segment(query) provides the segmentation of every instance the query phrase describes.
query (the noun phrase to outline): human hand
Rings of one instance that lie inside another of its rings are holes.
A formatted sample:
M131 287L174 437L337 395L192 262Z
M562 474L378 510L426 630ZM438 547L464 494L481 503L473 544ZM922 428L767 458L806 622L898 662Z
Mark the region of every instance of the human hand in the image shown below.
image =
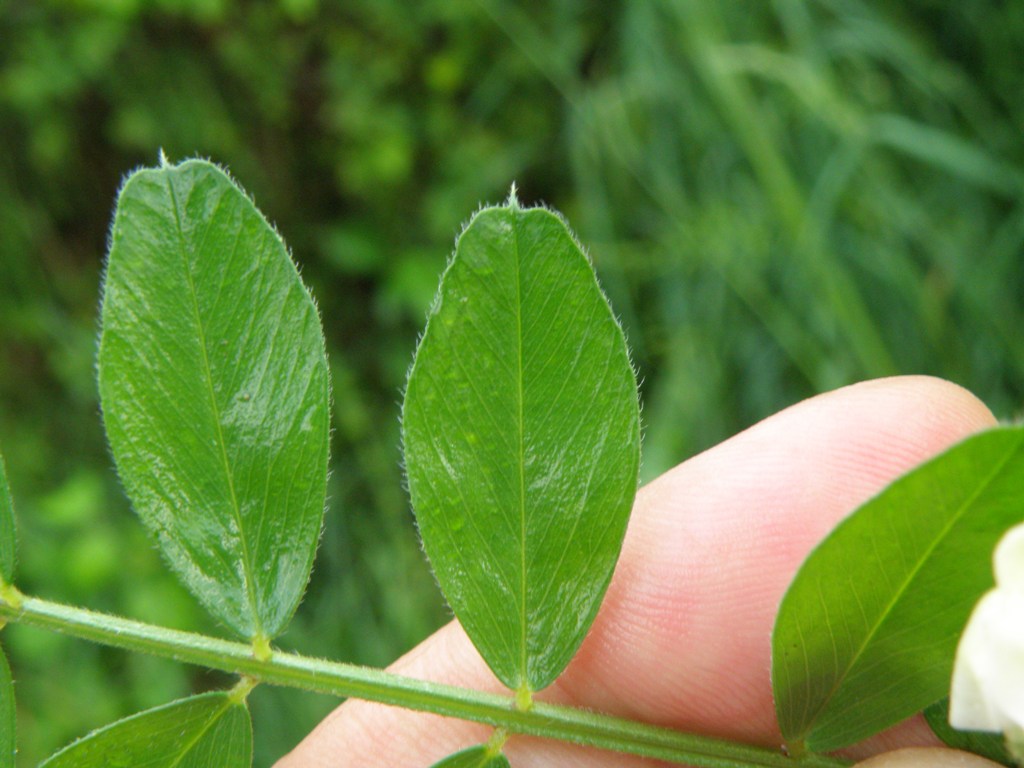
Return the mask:
M965 390L935 378L905 377L862 383L801 402L679 466L644 487L638 495L616 572L591 632L566 672L537 698L680 729L765 745L780 745L769 680L771 627L782 595L807 553L839 520L907 470L968 435L996 423L987 408ZM491 729L479 725L352 700L327 717L277 768L423 768L461 747L486 741ZM504 693L455 621L450 623L391 667L402 675ZM598 768L637 768L657 765L651 761L539 739L512 736L504 750L516 768L588 766ZM913 720L849 751L856 758L894 747L937 743L922 722Z

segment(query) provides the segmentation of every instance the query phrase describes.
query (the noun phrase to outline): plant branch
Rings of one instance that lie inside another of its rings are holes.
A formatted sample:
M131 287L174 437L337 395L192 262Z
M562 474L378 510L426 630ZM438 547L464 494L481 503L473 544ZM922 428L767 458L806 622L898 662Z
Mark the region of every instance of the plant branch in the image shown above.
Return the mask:
M165 628L18 594L19 601L10 600L6 592L0 596L0 619L63 633L101 644L248 676L260 682L304 689L344 697L351 697L488 724L515 733L539 736L703 768L841 768L848 763L824 755L809 755L799 758L788 757L778 751L674 730L564 706L535 702L529 712L517 709L511 697L408 678L382 670L275 651L269 659L256 658L251 645Z

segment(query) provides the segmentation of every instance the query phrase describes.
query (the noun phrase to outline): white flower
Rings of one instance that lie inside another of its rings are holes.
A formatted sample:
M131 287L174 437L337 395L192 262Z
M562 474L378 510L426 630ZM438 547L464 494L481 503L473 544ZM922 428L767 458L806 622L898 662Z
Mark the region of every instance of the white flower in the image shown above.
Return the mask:
M994 559L996 587L985 595L977 605L960 640L953 673L949 719L952 726L963 730L1004 731L1014 743L1024 728L1024 525L1019 525L1006 533L996 548Z

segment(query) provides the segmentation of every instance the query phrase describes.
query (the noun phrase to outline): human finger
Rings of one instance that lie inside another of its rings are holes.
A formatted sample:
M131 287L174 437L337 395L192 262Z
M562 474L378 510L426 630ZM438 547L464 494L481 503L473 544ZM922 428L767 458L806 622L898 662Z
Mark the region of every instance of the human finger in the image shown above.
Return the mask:
M769 681L771 624L783 592L807 553L840 519L909 468L994 421L989 411L972 395L950 383L926 377L902 377L859 384L807 400L773 416L661 476L639 492L617 570L591 632L562 678L537 697L690 731L764 744L779 744ZM457 748L486 739L487 728L364 702L347 702L319 726L278 768L333 766L425 766ZM475 688L501 690L456 622L450 624L392 667L402 674ZM641 762L541 740L514 737L506 749L518 767L589 765L624 768ZM912 743L916 737L903 734L888 739Z

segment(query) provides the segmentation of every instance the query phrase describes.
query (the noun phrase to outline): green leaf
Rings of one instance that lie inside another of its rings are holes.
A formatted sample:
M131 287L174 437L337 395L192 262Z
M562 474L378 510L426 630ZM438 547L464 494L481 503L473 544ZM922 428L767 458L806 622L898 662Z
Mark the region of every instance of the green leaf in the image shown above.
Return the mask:
M485 744L463 750L450 756L435 764L432 768L510 768L507 758L502 753L492 754L490 749Z
M5 655L2 648L0 648L0 768L14 768L16 749L16 712L13 681L10 669Z
M808 557L782 601L773 634L773 684L779 723L786 741L817 751L837 749L867 737L920 710L948 694L957 641L976 602L992 585L991 555L1003 532L1024 518L1024 427L1003 427L976 435L903 476L841 523Z
M957 730L949 724L949 698L947 697L923 710L925 718L932 731L949 747L971 752L1012 768L1017 765L1006 749L1005 739L1002 733Z
M244 703L235 701L228 693L211 693L191 697L133 715L96 731L66 747L41 764L40 768L174 768L249 768L252 763L252 730L248 711Z
M448 267L409 376L403 410L404 449L410 492L424 546L451 607L491 669L504 684L526 694L550 684L573 656L594 618L616 562L637 484L640 434L637 391L624 337L598 285L592 268L560 217L544 209L521 210L513 198L507 206L480 210L459 238L454 259Z
M14 510L9 488L2 456L0 456L0 582L8 584L13 583L14 572L16 559L16 532Z
M176 573L214 615L245 637L264 639L277 635L291 618L307 582L321 526L325 500L329 420L328 371L318 313L280 238L239 188L222 171L207 162L193 161L138 172L130 177L119 196L106 275L98 368L105 426L120 475L137 513L154 533Z

